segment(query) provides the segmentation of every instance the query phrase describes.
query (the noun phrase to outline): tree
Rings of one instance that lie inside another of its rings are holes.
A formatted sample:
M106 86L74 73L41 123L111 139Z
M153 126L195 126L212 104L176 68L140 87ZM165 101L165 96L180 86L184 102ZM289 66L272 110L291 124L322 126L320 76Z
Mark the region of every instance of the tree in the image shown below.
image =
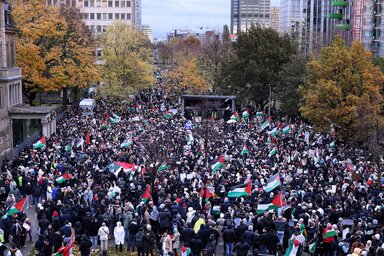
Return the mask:
M53 75L55 65L59 60L59 55L60 51L59 42L64 36L67 26L66 22L61 16L58 8L50 6L46 6L44 2L40 0L32 0L26 1L16 0L12 2L14 6L13 13L16 25L21 30L16 40L17 54L17 65L22 68L23 82L23 92L27 97L31 105L33 105L37 92L44 91L53 91L59 89L58 81Z
M100 77L98 68L96 65L94 54L95 50L94 42L91 38L91 33L82 21L81 14L78 9L62 5L60 8L61 15L65 20L67 24L67 28L60 45L61 49L60 58L59 69L57 74L62 76L61 86L63 91L63 105L66 106L67 102L67 89L71 87L75 89L87 87L96 82L100 81Z
M163 65L167 64L169 61L171 57L171 50L168 45L163 43L164 42L159 42L156 46L157 51L159 60L161 61Z
M222 83L222 76L221 71L224 64L228 59L230 54L232 54L230 41L225 43L217 39L209 41L204 46L200 55L199 54L198 63L202 74L209 83L211 84L212 90L215 93L219 92L220 86Z
M253 25L245 32L241 32L238 37L237 42L233 43L234 56L223 69L224 82L223 89L236 94L244 98L248 97L261 107L263 107L268 103L269 87L271 85L274 91L279 81L279 75L283 67L290 61L292 56L296 51L295 47L287 34L281 35L272 29Z
M278 100L281 104L281 109L287 114L291 116L296 115L299 111L299 105L301 97L299 90L299 86L303 85L305 80L307 69L307 64L309 60L308 55L300 54L295 54L290 62L283 66L283 69L279 75L280 79L276 92L276 96Z
M102 68L102 79L106 84L100 88L101 96L117 99L126 99L129 95L137 92L137 90L150 87L156 82L153 74L154 68L151 63L152 49L145 35L135 28L126 25L122 23L116 23L110 27L103 35L101 39L101 46L103 50L103 55L105 62Z
M230 40L230 36L229 29L227 24L226 23L223 27L222 37L223 41L224 42L229 42Z
M180 62L174 70L170 71L167 77L168 84L168 88L174 92L177 91L181 93L195 93L199 94L202 93L206 93L210 88L208 81L198 72L197 58L193 56L188 59L184 59L181 63Z
M17 38L17 65L22 68L23 76L23 92L28 97L30 105L33 105L37 92L46 91L57 91L63 88L74 87L83 87L98 80L98 74L93 55L94 50L92 42L90 40L90 36L81 20L80 13L74 9L69 9L64 7L50 6L45 5L45 1L39 0L13 0L14 8L13 12L16 25L21 31Z
M322 49L318 58L309 63L308 75L305 83L300 89L303 96L302 104L300 109L302 114L312 122L317 130L323 132L329 129L330 123L336 127L338 137L347 141L357 143L378 143L377 134L383 128L382 125L381 107L383 100L380 90L384 84L384 76L380 69L372 65L372 60L371 53L364 50L363 45L358 42L354 42L351 47L347 47L341 38L337 37L334 41L331 46Z

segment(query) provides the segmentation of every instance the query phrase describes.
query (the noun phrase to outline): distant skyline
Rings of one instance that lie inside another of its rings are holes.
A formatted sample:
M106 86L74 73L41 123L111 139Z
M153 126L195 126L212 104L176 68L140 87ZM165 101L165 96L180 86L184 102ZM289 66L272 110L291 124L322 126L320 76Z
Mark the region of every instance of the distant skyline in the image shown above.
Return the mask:
M217 30L221 31L223 26L226 24L230 27L230 6L231 0L142 0L142 24L151 26L154 38L158 38L165 39L167 33L176 28L179 29L191 29L196 32L211 30ZM279 6L280 0L271 0L271 6ZM204 29L200 30L201 26Z

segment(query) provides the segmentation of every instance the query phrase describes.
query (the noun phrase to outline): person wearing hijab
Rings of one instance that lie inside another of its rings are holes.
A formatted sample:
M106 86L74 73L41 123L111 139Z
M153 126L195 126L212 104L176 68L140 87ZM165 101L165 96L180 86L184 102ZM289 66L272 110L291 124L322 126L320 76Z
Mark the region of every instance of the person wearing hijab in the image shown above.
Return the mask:
M98 233L101 245L101 251L107 250L108 248L109 231L108 227L107 227L105 222L103 222L101 227L99 228Z
M123 227L121 222L119 221L118 220L117 225L114 229L114 236L116 249L120 248L119 249L119 251L122 252L122 248L124 244L125 238L125 232L124 227Z
M168 233L166 232L164 232L164 233L160 241L160 242L162 245L163 256L167 256L171 254L173 250L172 247L172 240Z
M173 244L172 245L174 253L174 255L179 255L181 250L180 249L180 236L181 236L177 228L174 228L173 232L173 236L172 240Z

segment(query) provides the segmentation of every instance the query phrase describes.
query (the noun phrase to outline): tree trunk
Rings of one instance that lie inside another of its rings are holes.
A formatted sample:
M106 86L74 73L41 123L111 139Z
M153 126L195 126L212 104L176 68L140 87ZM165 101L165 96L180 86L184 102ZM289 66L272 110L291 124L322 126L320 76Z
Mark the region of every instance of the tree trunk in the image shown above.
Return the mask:
M63 87L62 90L63 94L62 103L64 108L66 108L68 103L67 94L68 89L65 87Z
M29 103L30 106L34 106L35 104L35 102L37 94L36 92L29 92L31 93L27 94L26 95L28 99Z

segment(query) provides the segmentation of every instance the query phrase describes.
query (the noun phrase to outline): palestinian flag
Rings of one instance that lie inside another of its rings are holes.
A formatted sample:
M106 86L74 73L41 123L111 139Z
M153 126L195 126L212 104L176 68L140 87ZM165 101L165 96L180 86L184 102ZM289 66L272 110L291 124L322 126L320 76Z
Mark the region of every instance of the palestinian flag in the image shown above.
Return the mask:
M244 196L250 196L252 191L252 182L250 182L245 186L247 187L242 187L236 188L228 192L227 198L228 197L232 197L236 198Z
M273 128L270 132L269 130L267 133L272 136L276 136L278 132L278 127Z
M36 149L41 148L46 146L46 143L45 138L43 135L42 138L40 140L33 144L33 148Z
M133 143L133 141L131 137L130 137L126 139L125 139L121 145L120 144L120 148L125 148L131 146Z
M208 201L210 197L211 199L213 197L213 195L209 188L206 188L205 191L205 201Z
M323 234L323 238L328 238L337 236L337 234L335 230L331 229L332 230L328 230Z
M283 134L288 134L290 131L290 125L285 126L282 130Z
M241 156L242 155L248 154L248 149L246 145L244 144L243 148L241 152Z
M141 201L145 203L147 203L147 202L151 197L151 188L149 184L141 197Z
M224 164L224 160L221 154L219 157L219 158L215 164L211 165L211 171L214 173L218 171L223 165Z
M281 184L280 180L280 176L278 172L277 174L276 174L270 178L268 180L266 186L263 187L263 190L268 193L269 192L270 192L280 185Z
M248 118L250 115L248 110L246 110L242 113L242 117L244 118Z
M282 207L286 204L286 202L281 193L281 191L272 201L271 203L258 204L257 213L258 214L260 214L266 211L273 210L275 210Z
M173 115L171 114L173 113L169 113L167 110L165 114L165 119L167 120L171 119Z
M299 140L300 140L300 138L304 135L303 130L303 129L301 126L300 129L298 131L296 139Z
M110 121L112 125L113 124L117 123L121 121L121 118L115 114L111 114L113 115L110 117Z
M293 236L294 238L293 242L291 239L289 246L286 251L285 256L296 256L298 252L301 245L304 244L305 240L305 238L303 234L299 234L301 235Z
M71 145L66 145L65 149L67 152L71 151Z
M125 172L131 172L136 170L137 168L138 167L134 164L122 162L114 162L107 166L107 169L111 172L113 172L117 177L119 173L119 172L123 170Z
M183 246L181 250L182 253L181 256L186 256L191 255L191 249L189 247Z
M277 148L274 148L269 152L268 157L270 157L274 156L277 152Z
M159 165L158 171L160 172L166 170L168 167L167 163L165 161L160 167Z
M316 249L316 242L315 242L313 243L312 243L308 245L309 249L309 252L313 254L315 253Z
M238 114L239 113L235 112L231 115L230 119L234 120L238 120Z
M260 132L267 128L268 126L269 128L269 120L266 120L265 122L260 125L259 130Z
M138 111L141 110L141 105L140 104L136 104L135 106L136 112L140 112Z
M56 177L56 182L59 184L63 183L65 181L73 178L74 177L70 174L64 173L66 174L64 174L61 176L57 178Z
M102 122L102 127L101 128L109 129L110 127L110 117L105 118ZM109 117L109 114L108 115Z
M215 206L213 206L212 209L212 213L215 215L220 215L221 211L221 207L217 205Z
M264 115L264 112L258 112L257 111L256 116L261 117L265 116Z
M12 206L2 218L5 219L9 216L10 216L14 213L20 212L22 211L24 206L26 202L26 198L23 198L20 200Z

